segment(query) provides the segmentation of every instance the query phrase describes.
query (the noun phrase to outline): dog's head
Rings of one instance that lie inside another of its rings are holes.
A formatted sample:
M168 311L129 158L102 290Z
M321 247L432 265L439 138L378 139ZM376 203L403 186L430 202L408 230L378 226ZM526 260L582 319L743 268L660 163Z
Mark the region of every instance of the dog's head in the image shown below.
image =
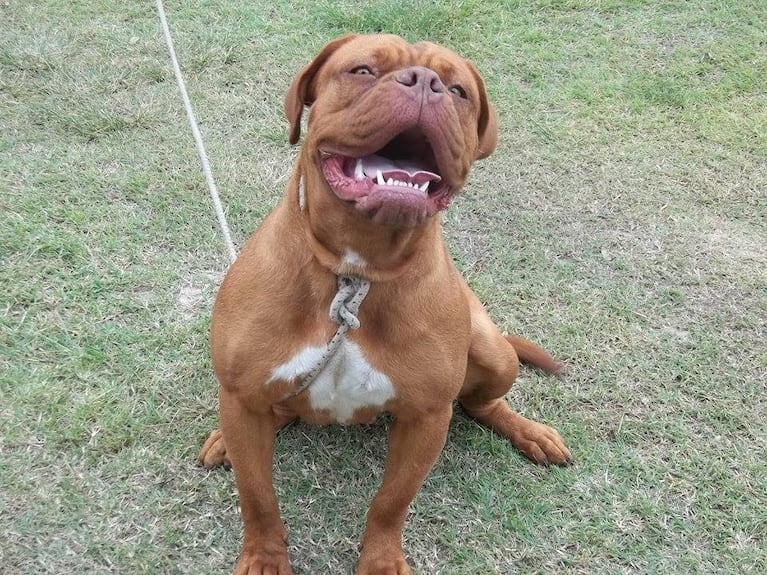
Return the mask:
M465 182L472 163L491 154L497 143L497 123L482 78L472 64L446 48L427 42L411 44L394 35L361 36L350 35L332 41L296 76L285 98L285 112L290 124L289 142L296 143L300 136L303 106L311 107L305 149L321 169L328 187L341 200L347 202L361 215L381 225L416 226L446 207Z

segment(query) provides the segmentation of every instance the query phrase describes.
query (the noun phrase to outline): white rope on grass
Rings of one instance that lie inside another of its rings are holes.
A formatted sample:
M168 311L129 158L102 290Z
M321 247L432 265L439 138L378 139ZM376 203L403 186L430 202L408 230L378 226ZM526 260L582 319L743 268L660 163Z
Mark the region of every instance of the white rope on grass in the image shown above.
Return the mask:
M212 173L203 141L181 71L168 25L162 0L156 0L157 9L163 32L169 51L176 81L183 100L187 116L194 138L215 211L226 246L231 264L236 260L237 254L216 185Z
M344 340L348 331L359 329L360 323L356 314L370 287L370 282L362 278L350 276L338 276L338 290L330 308L330 317L339 327L335 334L328 343L324 352L312 369L306 374L298 386L288 397L298 395L311 385L337 352ZM183 100L187 116L194 138L215 210L231 262L236 261L237 255L231 234L212 173L202 138L186 88L180 68L166 18L162 0L156 0L157 10L170 55L177 84ZM303 193L303 181L301 181L301 190Z

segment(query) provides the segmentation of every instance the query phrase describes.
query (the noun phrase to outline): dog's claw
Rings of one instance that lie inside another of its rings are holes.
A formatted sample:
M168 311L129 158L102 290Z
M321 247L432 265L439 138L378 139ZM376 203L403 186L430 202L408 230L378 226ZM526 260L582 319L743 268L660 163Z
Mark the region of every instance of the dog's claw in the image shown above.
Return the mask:
M384 560L380 559L376 560L367 560L363 554L360 562L354 575L412 575L412 571L403 556Z
M293 575L286 552L284 549L278 551L270 550L264 550L246 553L244 552L234 570L234 575Z
M568 466L572 460L571 454L559 433L553 428L537 422L526 420L526 424L511 438L513 443L524 455L540 464L547 466L551 464L559 466Z

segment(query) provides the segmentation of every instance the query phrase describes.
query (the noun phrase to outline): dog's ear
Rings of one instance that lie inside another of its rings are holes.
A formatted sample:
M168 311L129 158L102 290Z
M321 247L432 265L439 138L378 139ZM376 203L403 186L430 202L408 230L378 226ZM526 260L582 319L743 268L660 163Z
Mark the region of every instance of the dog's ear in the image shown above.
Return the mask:
M313 81L319 71L336 50L356 37L353 33L329 42L311 62L302 69L294 79L285 97L284 104L284 110L289 123L289 140L290 144L296 144L300 138L301 124L301 118L304 106L311 106L315 99Z
M474 77L480 96L480 113L478 119L478 146L475 157L477 159L485 158L491 155L496 147L498 139L498 125L497 116L494 108L490 103L485 84L481 76L476 68L471 62L467 61L470 69Z
M497 115L492 105L487 103L486 119L483 126L482 122L479 123L479 142L476 159L481 159L490 156L495 150L498 140L498 124Z

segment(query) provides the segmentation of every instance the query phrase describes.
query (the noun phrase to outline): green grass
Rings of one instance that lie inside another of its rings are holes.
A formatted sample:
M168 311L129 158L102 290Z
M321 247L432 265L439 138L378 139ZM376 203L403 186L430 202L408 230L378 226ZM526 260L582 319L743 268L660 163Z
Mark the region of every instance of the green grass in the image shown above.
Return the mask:
M350 31L384 31L442 42L473 59L483 72L502 122L497 154L476 166L464 195L446 215L446 227L455 259L499 324L541 342L572 366L566 377L556 380L525 370L509 398L523 413L560 428L577 460L569 469L540 469L525 461L510 446L459 414L443 455L414 504L405 534L407 552L420 574L539 573L761 573L767 571L766 319L767 315L767 8L761 0L684 2L614 1L315 2L169 1L168 16L236 240L242 242L279 198L296 150L287 146L281 99L293 75L329 38ZM239 549L241 530L231 473L202 471L193 462L201 442L216 420L216 388L206 351L210 304L227 263L151 2L59 1L0 1L0 466L0 561L3 573L221 573L231 569ZM279 436L275 474L296 573L352 573L367 505L382 475L386 423L367 428L293 426Z

